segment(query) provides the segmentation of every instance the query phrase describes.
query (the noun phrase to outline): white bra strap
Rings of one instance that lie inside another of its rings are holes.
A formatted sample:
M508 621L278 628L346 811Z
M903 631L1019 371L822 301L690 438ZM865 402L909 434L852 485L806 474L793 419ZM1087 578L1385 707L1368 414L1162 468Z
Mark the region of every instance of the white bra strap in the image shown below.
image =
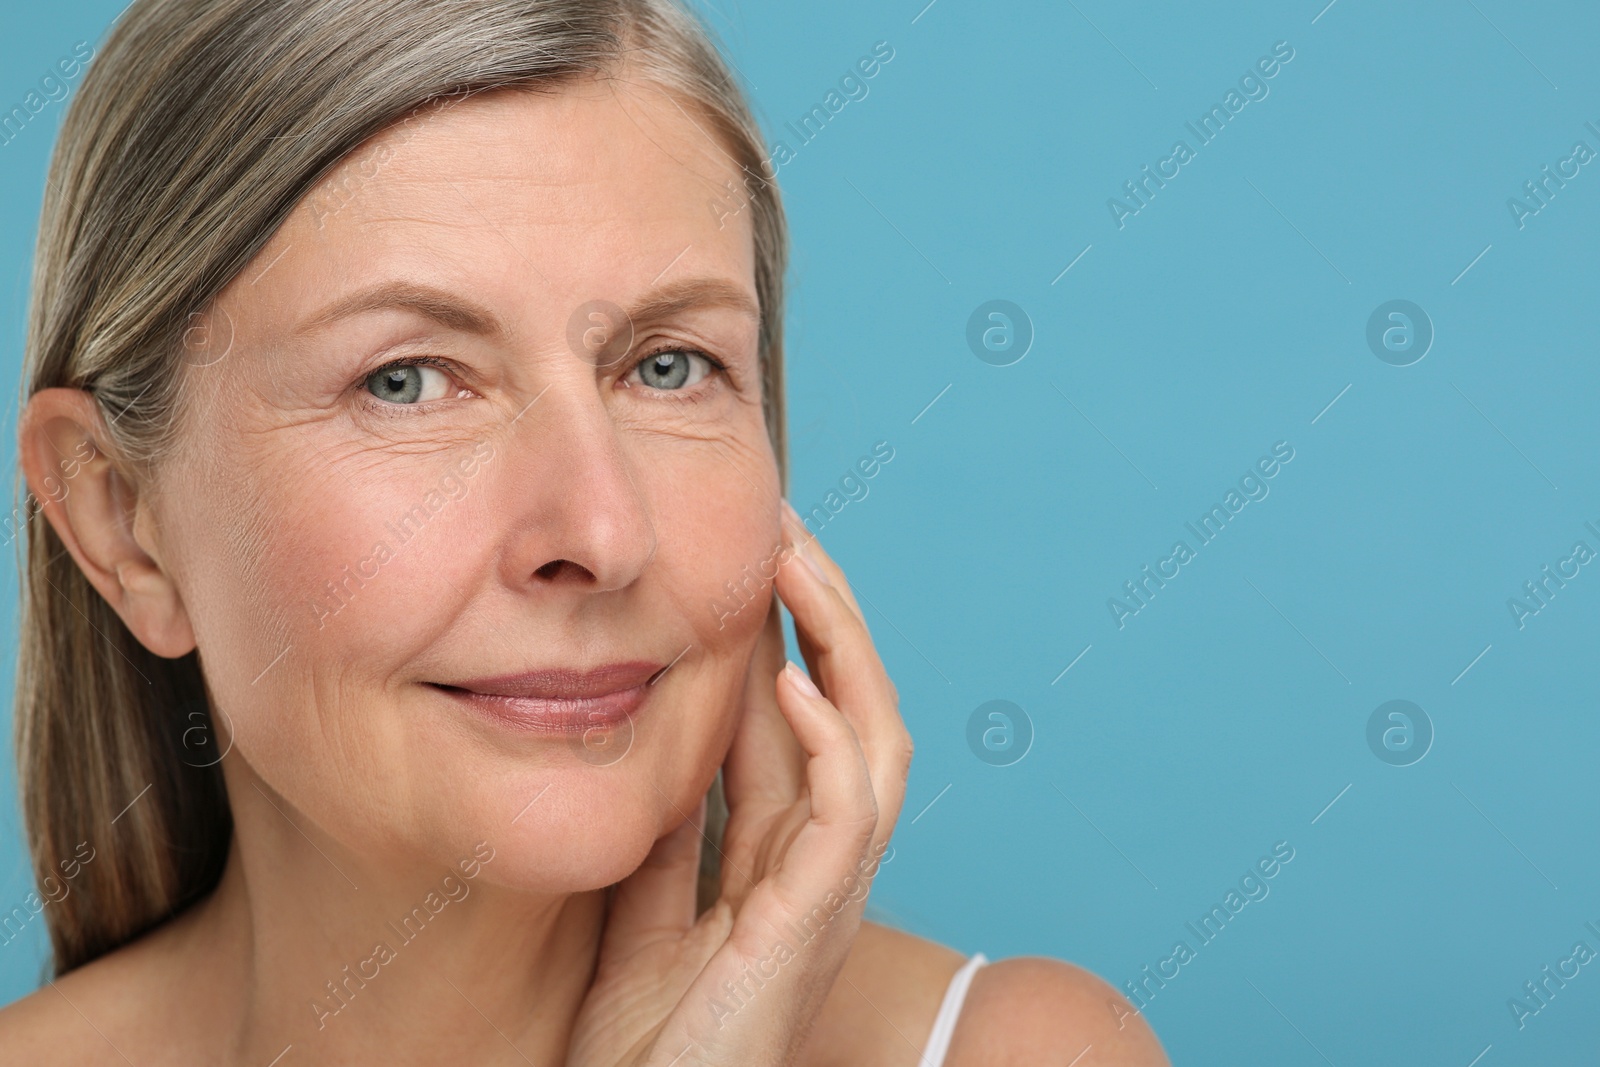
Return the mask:
M989 962L982 952L977 952L953 975L921 1056L919 1067L942 1067L964 1000L978 968Z

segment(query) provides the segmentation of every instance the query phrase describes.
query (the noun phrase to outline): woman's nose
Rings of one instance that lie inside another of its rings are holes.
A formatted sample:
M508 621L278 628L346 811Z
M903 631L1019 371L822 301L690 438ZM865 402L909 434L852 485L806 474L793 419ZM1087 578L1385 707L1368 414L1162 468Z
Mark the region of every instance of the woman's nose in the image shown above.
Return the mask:
M529 584L577 584L592 592L623 589L639 577L655 553L657 544L647 487L639 482L649 471L641 470L589 374L550 384L535 402L514 418L504 439L506 462L497 490L496 511L510 515L512 547L505 555L508 583L514 588Z

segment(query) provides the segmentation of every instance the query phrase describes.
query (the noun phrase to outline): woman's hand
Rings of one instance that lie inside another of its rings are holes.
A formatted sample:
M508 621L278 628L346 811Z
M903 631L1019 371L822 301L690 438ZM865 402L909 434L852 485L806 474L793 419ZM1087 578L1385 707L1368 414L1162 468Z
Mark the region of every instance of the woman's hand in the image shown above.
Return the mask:
M657 844L641 868L614 889L595 980L575 1022L568 1067L792 1065L841 968L859 927L866 893L900 812L913 744L897 712L898 699L843 575L786 505L788 548L774 585L795 619L797 640L820 692L785 658L778 609L774 603L750 666L745 710L722 773L730 814L724 837L720 900L697 920L694 903L705 806Z

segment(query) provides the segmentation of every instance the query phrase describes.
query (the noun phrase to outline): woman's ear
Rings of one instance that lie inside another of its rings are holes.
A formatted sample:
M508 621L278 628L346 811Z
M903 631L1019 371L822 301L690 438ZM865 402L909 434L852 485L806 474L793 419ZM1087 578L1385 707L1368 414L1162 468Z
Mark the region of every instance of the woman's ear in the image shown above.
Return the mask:
M149 500L113 456L111 442L95 397L82 389L50 388L37 392L29 401L19 425L19 456L27 488L84 574L146 648L160 657L177 658L195 648L193 632L177 588L157 555Z

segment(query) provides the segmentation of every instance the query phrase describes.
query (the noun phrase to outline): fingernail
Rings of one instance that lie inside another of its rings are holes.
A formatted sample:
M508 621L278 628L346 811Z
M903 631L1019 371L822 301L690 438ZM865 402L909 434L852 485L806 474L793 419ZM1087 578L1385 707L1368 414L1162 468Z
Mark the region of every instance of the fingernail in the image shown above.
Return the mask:
M811 679L792 660L786 662L786 668L791 684L802 693L813 698L820 698L820 692Z

